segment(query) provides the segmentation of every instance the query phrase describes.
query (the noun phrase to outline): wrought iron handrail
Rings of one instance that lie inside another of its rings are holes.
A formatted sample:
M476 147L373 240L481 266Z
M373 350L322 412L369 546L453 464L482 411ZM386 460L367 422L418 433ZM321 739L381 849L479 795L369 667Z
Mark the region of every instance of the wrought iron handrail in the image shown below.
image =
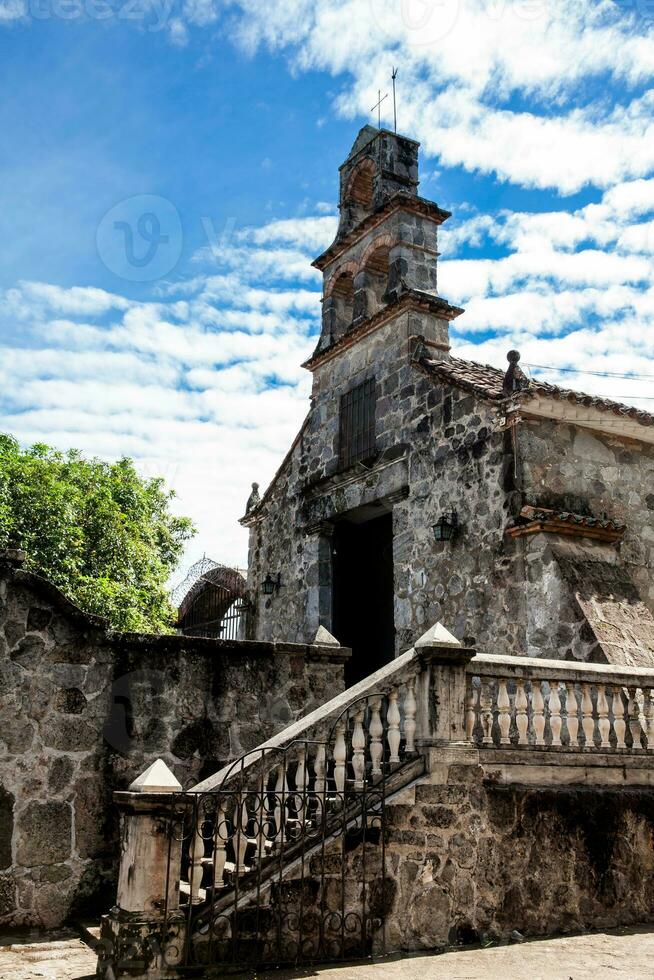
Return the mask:
M177 794L169 827L169 874L175 874L173 839L181 847L182 863L188 872L181 885L186 901L186 937L182 960L188 967L202 959L218 963L241 962L247 950L253 963L332 958L338 945L338 956L369 950L373 933L383 927L367 908L365 860L360 876L360 910L355 910L346 894L346 837L365 852L372 832L381 848L381 877L383 890L385 855L383 839L384 806L387 780L415 759L415 683L410 677L403 697L403 717L398 703L400 690L372 691L348 701L332 723L327 738L294 738L283 745L263 745L224 768L220 782L209 790ZM326 910L326 890L334 890L334 875L325 871L326 851L342 840L340 895L341 909ZM280 895L292 875L299 876L299 907L289 919ZM309 880L321 896L319 911L314 899L308 920L304 892ZM261 923L263 896L268 898L276 929ZM255 917L246 930L243 924L251 913Z

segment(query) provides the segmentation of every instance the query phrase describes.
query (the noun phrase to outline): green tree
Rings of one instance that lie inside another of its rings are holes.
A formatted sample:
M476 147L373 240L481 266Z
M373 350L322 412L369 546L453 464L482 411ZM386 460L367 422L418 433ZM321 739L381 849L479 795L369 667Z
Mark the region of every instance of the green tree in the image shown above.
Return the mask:
M23 450L14 438L0 433L0 547L21 547L27 554L26 567L54 583L85 611L105 617L114 628L127 631L170 632L176 614L169 600L166 582L181 557L184 543L196 532L189 519L171 514L169 505L174 494L166 489L162 479L143 479L138 475L131 460L124 458L114 463L86 459L73 449L64 454L40 443Z

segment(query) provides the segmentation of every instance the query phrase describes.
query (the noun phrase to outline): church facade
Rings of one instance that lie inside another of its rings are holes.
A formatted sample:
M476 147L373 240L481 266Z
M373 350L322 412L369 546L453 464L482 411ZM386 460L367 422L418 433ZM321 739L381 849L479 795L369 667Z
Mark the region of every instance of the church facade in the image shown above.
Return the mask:
M463 312L438 294L438 229L451 215L418 194L418 144L394 133L364 126L340 172L340 223L334 243L313 263L324 276L322 328L317 347L305 365L314 378L308 415L274 479L261 498L253 493L242 523L250 529L248 587L252 610L248 629L253 639L305 642L322 626L353 651L349 682L365 676L412 645L430 624L441 621L461 641L486 653L630 664L654 664L654 416L614 402L527 379L520 369L518 352L509 352L506 372L459 358L450 351L449 323Z

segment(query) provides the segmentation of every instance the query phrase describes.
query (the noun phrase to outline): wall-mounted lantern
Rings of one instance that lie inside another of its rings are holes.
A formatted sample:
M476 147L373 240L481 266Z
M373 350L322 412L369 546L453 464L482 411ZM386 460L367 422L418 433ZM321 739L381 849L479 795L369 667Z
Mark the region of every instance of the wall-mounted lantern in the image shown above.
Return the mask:
M460 528L458 519L458 515L456 511L452 511L451 514L443 514L433 526L434 537L436 541L447 541L452 540Z
M275 593L281 588L281 573L277 573L276 579L275 577L274 579L270 572L268 572L262 584L262 593L267 596L273 595Z

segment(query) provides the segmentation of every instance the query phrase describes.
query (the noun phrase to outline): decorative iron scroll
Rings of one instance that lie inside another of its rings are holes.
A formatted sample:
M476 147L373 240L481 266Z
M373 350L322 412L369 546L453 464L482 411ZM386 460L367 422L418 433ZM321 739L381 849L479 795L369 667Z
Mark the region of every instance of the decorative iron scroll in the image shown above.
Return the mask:
M183 950L177 933L166 961L184 970L199 967L224 969L363 958L384 951L384 911L390 891L385 858L385 799L388 777L406 757L414 755L413 690L411 685L403 732L397 693L370 695L353 704L338 718L326 740L297 740L282 748L261 748L234 763L219 788L203 794L178 794L168 822L170 879L179 874L181 854L180 909L165 909L163 934L164 950L170 923L185 919Z

